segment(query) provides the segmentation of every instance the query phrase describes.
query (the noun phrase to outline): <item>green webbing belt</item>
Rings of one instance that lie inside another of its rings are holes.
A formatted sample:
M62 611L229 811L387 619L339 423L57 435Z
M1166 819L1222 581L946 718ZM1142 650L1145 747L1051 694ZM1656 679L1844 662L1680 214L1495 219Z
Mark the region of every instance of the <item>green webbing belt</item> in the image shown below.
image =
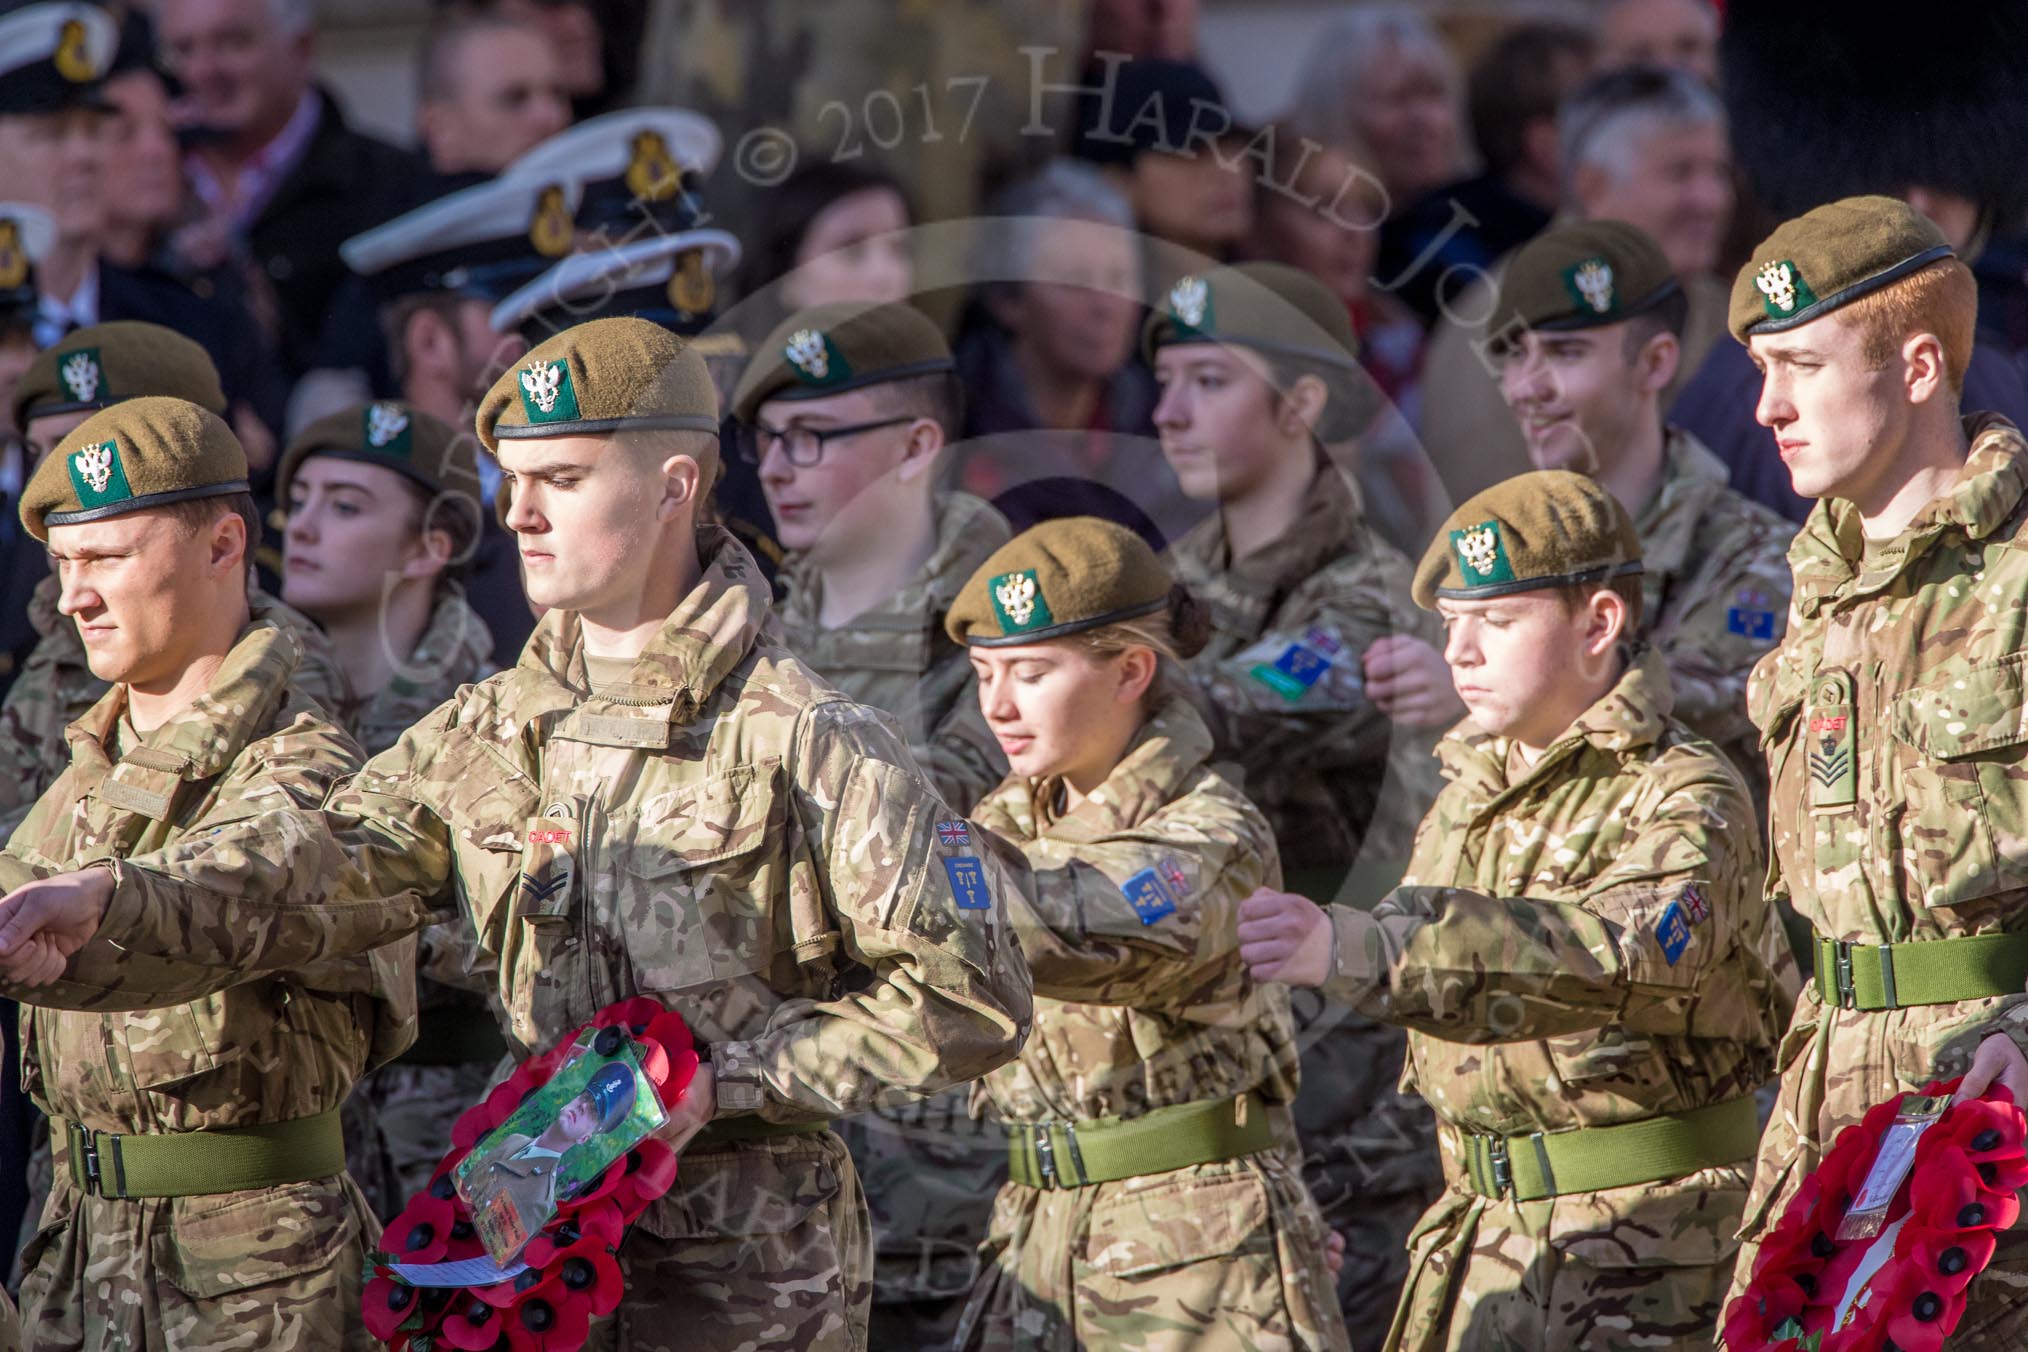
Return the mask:
M706 1125L693 1140L691 1148L711 1148L735 1143L793 1135L814 1134L828 1130L830 1123L823 1121L792 1123L775 1123L755 1117L742 1116L714 1120Z
M1193 1165L1232 1159L1264 1150L1275 1144L1270 1104L1252 1092L1232 1099L1181 1105L1155 1110L1133 1119L1102 1118L1084 1122L1009 1126L1009 1176L1016 1183L1032 1188L1075 1187L1165 1172Z
M507 1044L490 1010L482 1005L471 1006L459 1004L426 1011L420 1020L415 1042L396 1059L397 1063L418 1066L445 1066L482 1065L491 1068L506 1054Z
M1702 1108L1615 1125L1512 1137L1464 1136L1468 1184L1480 1195L1495 1198L1510 1194L1518 1202L1684 1177L1699 1170L1752 1159L1760 1133L1755 1101L1749 1096Z
M344 1174L346 1165L339 1109L333 1108L315 1116L242 1128L145 1135L119 1135L94 1131L62 1118L52 1120L52 1139L66 1144L70 1177L82 1191L111 1198L145 1198L219 1194L281 1185Z
M2020 992L2028 982L2028 933L2009 933L1887 944L1865 944L1816 938L1814 982L1825 1005L1868 1011L1955 1002Z

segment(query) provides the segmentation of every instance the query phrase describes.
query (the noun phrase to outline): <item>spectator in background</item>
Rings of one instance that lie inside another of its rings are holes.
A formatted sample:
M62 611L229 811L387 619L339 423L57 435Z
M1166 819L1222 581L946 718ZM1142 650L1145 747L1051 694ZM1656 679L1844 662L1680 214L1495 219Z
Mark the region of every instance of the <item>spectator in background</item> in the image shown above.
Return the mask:
M523 153L569 125L572 115L560 58L544 30L532 22L496 15L453 16L432 29L420 61L417 118L418 141L432 168L438 175L495 174Z
M1618 219L1639 227L1659 244L1688 296L1688 316L1681 335L1682 360L1661 401L1667 407L1723 333L1730 285L1712 275L1734 200L1726 117L1715 93L1695 78L1681 72L1641 66L1597 76L1569 98L1558 120L1558 136L1565 186L1564 214L1571 219ZM1432 336L1424 370L1427 386L1445 392L1426 406L1422 439L1455 502L1529 468L1525 444L1502 400L1486 354L1494 286L1483 279L1451 302Z
M1099 167L1126 198L1143 232L1178 249L1154 251L1149 258L1149 293L1163 293L1182 274L1228 258L1251 227L1252 193L1248 175L1256 165L1241 155L1249 137L1235 126L1220 87L1203 69L1189 62L1144 58L1119 65L1112 78L1110 98L1088 95L1079 98L1073 155Z
M965 442L950 466L957 488L993 502L1017 532L1050 517L1100 515L1148 535L1171 539L1203 512L1184 499L1153 438L1154 382L1135 352L1144 288L1140 243L1129 202L1102 172L1078 161L1058 160L990 202L977 246L975 272L982 282L956 348L958 375L966 394Z
M1719 14L1711 0L1606 0L1598 12L1599 70L1608 71L1636 65L1659 66L1684 70L1713 87L1717 85Z
M1318 39L1300 76L1290 118L1300 132L1326 145L1360 144L1372 153L1368 170L1377 175L1386 193L1391 217L1429 192L1460 177L1465 166L1459 114L1459 71L1451 50L1422 14L1401 5L1361 5Z
M111 216L107 156L108 99L104 79L117 49L117 32L110 18L94 6L42 3L15 10L0 19L0 51L6 54L0 73L0 180L31 204L43 206L56 219L56 237L38 270L37 345L47 347L74 329L112 320L141 320L167 326L200 344L219 368L229 401L240 408L260 392L259 355L242 314L150 266L120 267L104 255ZM56 73L54 52L71 22L82 24L89 75L73 65L69 76ZM250 463L262 451L262 438L248 448ZM273 438L264 440L271 461Z
M1411 429L1419 422L1422 396L1420 369L1425 334L1419 318L1373 282L1384 198L1377 182L1357 169L1363 158L1356 149L1320 148L1284 124L1273 127L1267 161L1255 179L1254 228L1241 251L1244 258L1288 264L1319 278L1344 303L1358 339L1358 359L1389 406L1367 427L1356 447L1333 448L1334 459L1350 454L1371 522L1403 551L1421 551L1430 529L1447 514L1447 505L1435 498L1436 483Z
M1557 112L1568 95L1584 82L1593 63L1593 38L1583 29L1564 22L1519 23L1502 36L1474 66L1467 89L1470 122L1483 167L1479 174L1436 190L1408 207L1388 229L1376 275L1429 326L1476 269L1484 269L1546 228L1560 203L1563 183L1557 128Z
M886 303L907 299L913 292L914 268L906 233L914 221L909 201L895 178L881 170L851 162L826 161L800 169L760 199L760 215L748 237L741 294L758 299L740 325L756 338L793 311L839 301Z
M587 0L479 0L471 9L534 26L541 32L549 49L553 53L564 92L571 102L573 119L581 119L603 111L609 100L604 51L604 28L596 8Z
M427 174L413 156L350 128L336 102L313 83L314 13L310 0L160 0L155 20L165 62L186 91L198 140L186 166L198 198L244 242L273 285L278 305L281 364L291 380L311 367L330 303L347 272L337 253L341 241L397 214L419 194Z
M255 468L274 463L287 392L286 382L271 356L277 331L273 296L264 277L230 236L192 210L182 174L182 157L171 121L171 90L163 73L152 64L153 37L144 15L130 14L123 26L118 53L103 90L108 111L101 134L105 182L119 189L106 192L101 257L127 274L147 274L174 281L219 308L222 350L211 351L233 401L227 416Z
M1099 53L1123 53L1136 58L1160 58L1177 61L1193 60L1197 49L1198 0L1094 0L1090 8L1088 51L1095 60Z

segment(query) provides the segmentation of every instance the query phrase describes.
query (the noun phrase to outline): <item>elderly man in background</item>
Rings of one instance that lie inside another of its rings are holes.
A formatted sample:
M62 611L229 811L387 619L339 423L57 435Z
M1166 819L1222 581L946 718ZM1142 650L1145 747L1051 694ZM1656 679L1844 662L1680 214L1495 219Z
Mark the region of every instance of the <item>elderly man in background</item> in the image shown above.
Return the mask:
M347 272L337 250L342 241L395 215L413 200L428 177L413 156L352 129L335 100L313 82L314 10L311 0L161 0L156 12L159 44L166 65L184 87L202 142L186 164L196 193L213 214L229 222L273 285L279 312L280 357L291 379L311 366L328 308Z

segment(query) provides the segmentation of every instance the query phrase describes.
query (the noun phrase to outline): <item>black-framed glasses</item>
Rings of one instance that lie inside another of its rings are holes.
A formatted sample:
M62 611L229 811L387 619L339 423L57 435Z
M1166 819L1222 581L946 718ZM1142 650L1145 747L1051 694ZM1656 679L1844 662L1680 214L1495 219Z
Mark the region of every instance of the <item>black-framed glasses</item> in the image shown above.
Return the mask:
M919 415L907 414L874 421L820 429L802 425L794 425L786 429L778 429L757 421L750 425L740 439L740 455L746 463L758 465L777 441L781 442L790 465L800 468L814 467L821 461L826 444L832 441L887 427L913 422Z

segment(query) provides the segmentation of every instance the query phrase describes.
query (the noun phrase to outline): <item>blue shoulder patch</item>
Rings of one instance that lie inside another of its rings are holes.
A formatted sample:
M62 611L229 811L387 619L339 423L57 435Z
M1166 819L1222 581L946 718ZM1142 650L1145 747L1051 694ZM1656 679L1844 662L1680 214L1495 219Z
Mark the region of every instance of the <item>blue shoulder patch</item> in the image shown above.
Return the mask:
M1121 892L1133 908L1145 927L1177 911L1177 902L1163 878L1154 867L1142 870L1131 876L1121 884Z
M984 880L983 867L978 857L965 855L942 857L942 863L947 875L954 900L960 909L984 910L991 908L992 902Z
M1657 942L1668 965L1674 967L1690 941L1690 931L1679 902L1672 902L1657 924L1654 931Z

